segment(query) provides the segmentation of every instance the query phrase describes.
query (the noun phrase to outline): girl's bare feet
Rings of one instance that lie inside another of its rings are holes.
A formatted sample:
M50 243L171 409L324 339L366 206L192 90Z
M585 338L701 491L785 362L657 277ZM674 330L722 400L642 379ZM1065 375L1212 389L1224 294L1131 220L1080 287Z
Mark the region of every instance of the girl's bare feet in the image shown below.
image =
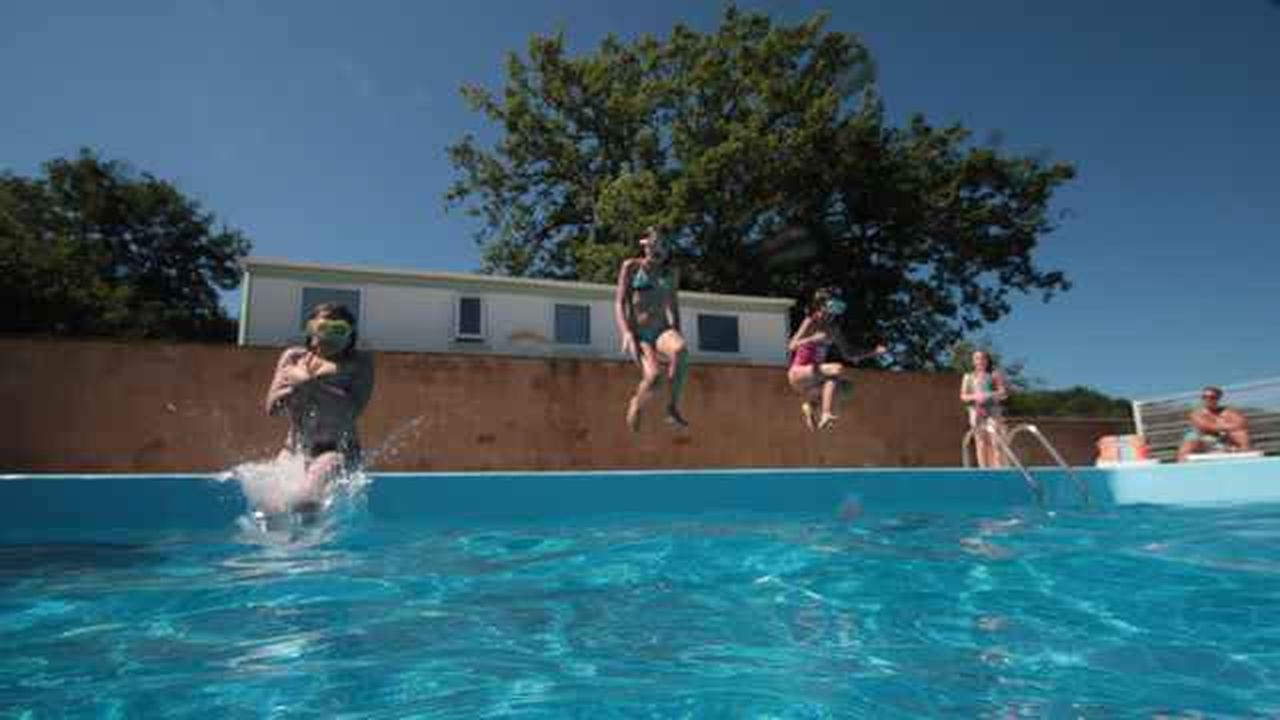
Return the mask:
M813 431L817 429L814 407L807 401L801 403L801 411L804 423L808 430Z

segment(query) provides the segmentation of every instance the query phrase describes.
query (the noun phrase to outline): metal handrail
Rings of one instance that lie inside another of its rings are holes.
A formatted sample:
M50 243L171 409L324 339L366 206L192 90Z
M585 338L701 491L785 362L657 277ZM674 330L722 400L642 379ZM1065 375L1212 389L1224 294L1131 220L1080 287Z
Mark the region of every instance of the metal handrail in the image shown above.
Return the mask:
M1078 476L1056 448L1034 424L1021 424L1010 431L1007 444L1011 447L1016 436L1020 433L1028 433L1037 439L1057 464L1061 468L1066 472L1076 486L1086 507L1091 504L1091 499L1087 484Z
M966 434L962 442L962 458L965 468L972 467L968 450L970 443L976 439L975 433L980 430L989 434L997 446L1011 464L1018 470L1031 491L1038 505L1042 506L1044 502L1044 496L1043 489L1004 440L1003 435L990 419L981 424L970 429Z
M1019 471L1036 498L1038 504L1043 504L1044 498L1043 486L1037 481L1012 448L1013 442L1020 433L1027 433L1035 437L1060 468L1064 470L1076 486L1085 505L1091 505L1091 497L1087 486L1038 428L1032 424L1020 424L1005 434L989 419L983 423L968 430L962 442L962 460L965 468L970 468L972 464L969 449L979 431L988 433L996 446L1008 462Z

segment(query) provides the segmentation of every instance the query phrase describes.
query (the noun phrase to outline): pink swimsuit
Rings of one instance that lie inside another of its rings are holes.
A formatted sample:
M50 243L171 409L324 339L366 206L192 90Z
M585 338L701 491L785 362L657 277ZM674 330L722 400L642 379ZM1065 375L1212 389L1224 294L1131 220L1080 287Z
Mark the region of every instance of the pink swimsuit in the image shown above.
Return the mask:
M793 355L790 367L814 365L821 363L826 357L829 348L831 343L827 341L815 341L804 343L797 348Z

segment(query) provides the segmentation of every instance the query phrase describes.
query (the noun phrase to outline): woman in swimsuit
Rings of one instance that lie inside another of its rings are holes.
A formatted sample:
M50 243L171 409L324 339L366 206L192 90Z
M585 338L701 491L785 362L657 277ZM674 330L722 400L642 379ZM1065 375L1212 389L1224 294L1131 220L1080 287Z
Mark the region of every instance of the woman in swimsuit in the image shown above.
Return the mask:
M788 381L791 387L805 398L800 406L805 424L810 430L830 428L838 418L833 411L835 394L844 372L843 363L827 361L828 351L834 344L849 363L887 353L887 348L881 345L871 352L858 356L851 351L838 323L846 310L846 304L831 289L822 289L815 293L806 316L789 342L788 349L792 354L788 372Z
M670 384L670 392L666 416L669 423L677 427L686 427L687 423L679 411L679 404L687 373L687 346L680 330L680 316L678 302L678 273L670 264L666 246L656 229L650 228L640 240L641 255L622 262L618 277L615 301L615 318L621 340L621 351L635 360L642 370L642 378L627 406L626 423L632 432L639 430L642 407L652 398L656 387L663 380L660 364L665 363Z
M986 468L1003 467L1004 461L996 446L991 433L1003 433L1003 403L1008 397L1008 385L1002 373L996 368L990 354L981 350L972 353L973 370L963 376L959 399L967 406L970 426L975 429L975 441L978 466Z
M373 363L368 355L356 350L356 322L352 313L340 303L323 303L312 309L306 321L306 346L287 348L280 357L265 403L267 414L287 416L290 425L281 456L301 456L305 475L297 485L280 493L272 502L275 506L257 508L267 514L289 511L312 512L322 507L328 485L339 474L352 472L361 465L361 450L355 423L371 397L374 382Z

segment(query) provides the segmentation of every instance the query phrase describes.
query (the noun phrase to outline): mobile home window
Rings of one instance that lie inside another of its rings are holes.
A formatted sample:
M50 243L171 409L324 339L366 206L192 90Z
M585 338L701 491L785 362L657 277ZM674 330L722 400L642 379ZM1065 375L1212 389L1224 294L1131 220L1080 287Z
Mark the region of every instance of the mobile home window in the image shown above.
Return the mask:
M700 351L731 353L740 353L739 326L739 320L737 316L727 315L698 314L698 347Z
M582 345L587 345L591 344L590 323L590 307L586 305L556 304L554 311L554 332L556 342L561 344Z
M458 339L471 340L479 340L484 338L484 323L482 299L477 296L463 296L458 298L456 309L456 330L455 334Z
M345 306L357 320L361 317L360 312L360 291L358 290L318 287L304 287L302 291L299 325L304 324L308 315L315 306L324 303L339 303Z

